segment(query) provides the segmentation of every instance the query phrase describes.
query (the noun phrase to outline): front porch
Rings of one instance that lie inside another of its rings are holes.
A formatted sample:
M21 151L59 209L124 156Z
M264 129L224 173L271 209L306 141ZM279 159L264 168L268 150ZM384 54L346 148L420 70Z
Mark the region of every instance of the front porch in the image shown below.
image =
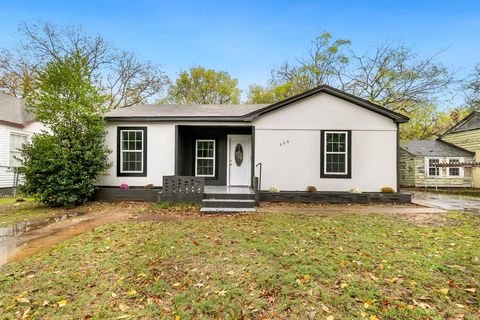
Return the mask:
M205 186L205 181L203 177L180 176L163 176L163 190L158 195L158 201L163 202L193 202L202 203L202 207L201 212L207 213L230 212L228 213L239 212L255 211L256 199L256 193L250 186L235 186L231 187L223 186Z
M176 125L175 144L175 176L181 176L202 177L206 186L228 186L253 187L254 177L254 131L252 126L240 126L236 125L228 126L206 126Z

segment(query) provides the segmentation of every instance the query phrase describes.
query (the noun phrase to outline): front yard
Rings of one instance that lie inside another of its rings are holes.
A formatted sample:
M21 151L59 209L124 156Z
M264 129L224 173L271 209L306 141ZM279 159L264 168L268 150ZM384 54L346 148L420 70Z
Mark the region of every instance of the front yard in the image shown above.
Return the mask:
M128 319L150 319L155 318L178 319L277 319L478 319L480 315L480 247L480 216L451 213L419 225L417 220L376 214L337 213L333 214L303 213L292 208L292 212L209 217L187 217L179 221L163 221L123 222L101 227L56 246L50 250L22 261L9 264L0 269L0 312L5 319Z

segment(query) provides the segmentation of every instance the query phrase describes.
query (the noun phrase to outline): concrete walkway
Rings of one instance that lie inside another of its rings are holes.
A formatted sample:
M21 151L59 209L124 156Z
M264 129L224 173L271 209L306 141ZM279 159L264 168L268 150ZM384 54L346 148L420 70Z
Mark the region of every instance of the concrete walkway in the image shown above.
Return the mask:
M468 198L460 196L443 194L439 194L427 192L415 192L412 198L412 202L416 204L425 206L447 210L456 210L463 211L480 212L480 199Z

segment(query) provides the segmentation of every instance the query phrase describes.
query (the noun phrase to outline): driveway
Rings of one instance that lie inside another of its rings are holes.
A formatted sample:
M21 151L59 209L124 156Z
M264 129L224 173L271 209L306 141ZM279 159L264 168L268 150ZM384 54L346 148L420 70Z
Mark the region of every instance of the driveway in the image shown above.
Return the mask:
M413 192L412 202L416 204L447 210L471 211L479 213L480 211L480 199L470 198L460 196L443 194L439 194L427 192Z

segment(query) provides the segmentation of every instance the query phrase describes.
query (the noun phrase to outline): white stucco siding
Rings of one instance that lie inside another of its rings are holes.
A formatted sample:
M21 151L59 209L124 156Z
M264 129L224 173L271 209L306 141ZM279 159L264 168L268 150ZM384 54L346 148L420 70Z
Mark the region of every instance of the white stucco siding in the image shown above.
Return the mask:
M396 157L397 148L396 125L392 120L376 113L335 97L323 93L282 108L264 115L254 121L255 129L255 163L262 163L262 189L267 191L270 187L275 187L282 191L304 191L308 185L313 185L320 191L347 191L355 187L366 192L377 192L383 187L388 186L395 189L397 184ZM351 178L320 178L321 130L351 130Z
M320 93L263 115L253 121L256 128L263 129L273 128L292 129L334 129L338 128L345 129L382 130L395 130L396 126L391 119L344 100L331 95L327 93Z
M124 182L130 186L144 186L148 184L152 184L156 186L162 186L163 175L173 175L175 162L175 124L171 123L108 123L107 130L106 143L112 152L108 158L112 165L105 174L100 176L96 184L104 186L119 186ZM117 127L147 127L147 177L133 177L117 176Z

